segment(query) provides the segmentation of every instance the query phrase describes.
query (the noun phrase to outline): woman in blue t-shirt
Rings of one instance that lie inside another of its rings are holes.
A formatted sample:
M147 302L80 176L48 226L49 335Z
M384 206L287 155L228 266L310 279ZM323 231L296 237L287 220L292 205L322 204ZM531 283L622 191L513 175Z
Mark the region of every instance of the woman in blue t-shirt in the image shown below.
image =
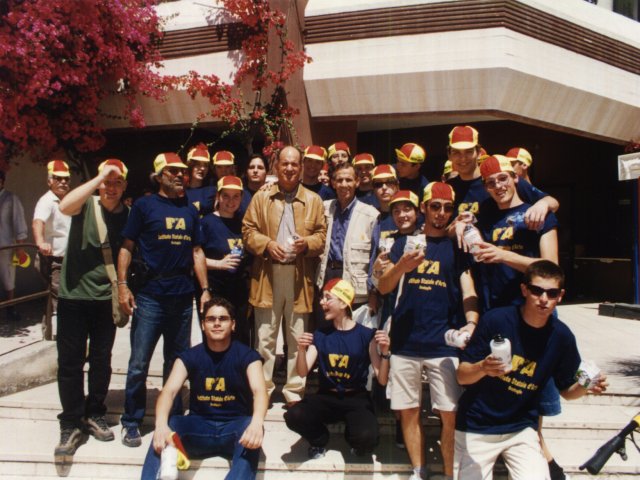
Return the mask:
M189 183L185 190L185 193L190 204L194 205L200 216L212 212L214 200L215 191L214 187L210 185L211 181L210 174L210 155L205 144L201 143L189 150L187 157L187 165L189 168Z
M222 297L230 301L236 307L236 333L237 339L250 346L250 330L247 318L248 300L247 266L250 260L243 247L241 230L242 218L239 213L243 189L242 181L236 176L226 176L219 179L215 202L214 212L205 216L201 222L203 243L202 247L206 257L209 285L215 295Z
M306 377L317 359L319 370L319 389L315 395L305 395L304 399L291 407L284 415L285 422L290 429L298 433L309 442L309 458L316 459L324 456L329 438L329 431L325 425L345 421L345 439L352 448L351 452L359 456L371 453L379 440L378 425L369 393L366 389L369 367L372 366L379 383L386 384L389 370L389 338L386 332L368 328L356 323L352 318L351 305L355 294L353 286L345 280L333 279L325 285L320 303L325 318L331 325L318 329L313 333L303 333L298 339L297 372L302 377Z

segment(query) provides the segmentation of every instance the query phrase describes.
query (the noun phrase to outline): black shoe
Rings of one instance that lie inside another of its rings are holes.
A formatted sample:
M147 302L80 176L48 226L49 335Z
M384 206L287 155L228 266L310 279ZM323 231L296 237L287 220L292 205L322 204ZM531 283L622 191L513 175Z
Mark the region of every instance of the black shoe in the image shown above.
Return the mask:
M308 458L313 460L322 458L324 457L326 453L326 449L323 447L318 447L310 446L308 449Z
M55 453L56 459L60 456L72 456L85 439L84 435L80 429L76 427L61 428L60 440L59 444L55 448Z
M100 441L113 441L115 437L114 434L109 427L106 421L104 416L100 415L96 415L88 418L84 419L85 432L91 435L95 438Z
M141 445L141 436L138 426L132 427L123 427L121 434L121 440L124 445L130 447L137 447Z

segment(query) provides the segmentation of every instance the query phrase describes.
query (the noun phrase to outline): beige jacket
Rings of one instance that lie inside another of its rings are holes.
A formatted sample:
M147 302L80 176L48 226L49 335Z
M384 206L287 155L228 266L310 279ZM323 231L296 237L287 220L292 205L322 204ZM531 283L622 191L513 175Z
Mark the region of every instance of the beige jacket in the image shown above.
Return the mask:
M349 221L343 247L343 278L351 283L355 290L354 304L366 302L368 298L367 281L371 248L371 239L373 228L380 213L375 208L357 200L354 206ZM324 284L333 224L333 220L336 210L337 200L326 200L324 205L328 228L327 239L316 278L316 284L320 289Z
M272 308L272 284L273 280L272 261L266 250L267 244L272 240L276 240L279 226L284 212L284 195L275 184L264 191L258 191L253 197L244 216L242 230L244 247L254 256L251 272L249 301L253 306L263 308ZM307 241L308 249L306 253L296 258L295 278L294 311L298 313L308 313L312 311L314 291L313 281L319 258L324 248L327 229L324 214L322 200L318 195L300 185L293 201L294 220L297 233Z

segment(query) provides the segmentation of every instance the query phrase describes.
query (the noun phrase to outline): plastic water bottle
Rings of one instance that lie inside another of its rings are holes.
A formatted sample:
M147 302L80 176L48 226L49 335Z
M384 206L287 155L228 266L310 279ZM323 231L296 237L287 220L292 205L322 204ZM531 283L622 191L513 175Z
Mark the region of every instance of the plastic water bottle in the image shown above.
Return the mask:
M474 260L476 254L479 253L479 245L483 240L481 235L478 229L474 226L470 224L467 224L464 229L463 233L463 237L465 244L469 247L469 252L474 256Z
M236 244L231 248L230 253L232 255L236 255L240 257L241 260L243 253L243 247L240 245ZM237 267L236 267L229 271L232 273L234 273L237 271Z
M511 344L509 338L505 338L500 334L496 334L493 338L490 343L491 352L492 356L498 359L502 362L505 367L505 373L509 373L512 369L512 361Z
M472 336L467 332L462 332L458 330L454 329L450 329L445 332L444 338L446 345L458 348L462 348L466 346Z
M157 479L161 480L178 480L178 472L177 465L178 451L174 446L167 444L162 451L161 456L161 464Z

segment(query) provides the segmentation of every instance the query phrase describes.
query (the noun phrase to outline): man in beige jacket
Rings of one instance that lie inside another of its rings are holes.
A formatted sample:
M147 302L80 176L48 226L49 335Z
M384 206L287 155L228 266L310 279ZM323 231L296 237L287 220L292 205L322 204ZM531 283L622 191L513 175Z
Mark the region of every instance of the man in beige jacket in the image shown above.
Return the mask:
M306 383L296 372L297 339L306 329L309 314L312 310L314 290L313 282L319 256L323 252L326 235L326 225L322 202L319 196L300 185L301 163L301 154L295 147L287 146L280 151L276 168L278 183L255 194L244 217L242 230L244 247L254 255L251 273L251 281L249 302L255 307L256 347L264 361L263 367L268 393L272 394L275 386L272 380L277 338L281 320L284 316L287 351L287 381L283 388L283 395L288 406L300 400Z

